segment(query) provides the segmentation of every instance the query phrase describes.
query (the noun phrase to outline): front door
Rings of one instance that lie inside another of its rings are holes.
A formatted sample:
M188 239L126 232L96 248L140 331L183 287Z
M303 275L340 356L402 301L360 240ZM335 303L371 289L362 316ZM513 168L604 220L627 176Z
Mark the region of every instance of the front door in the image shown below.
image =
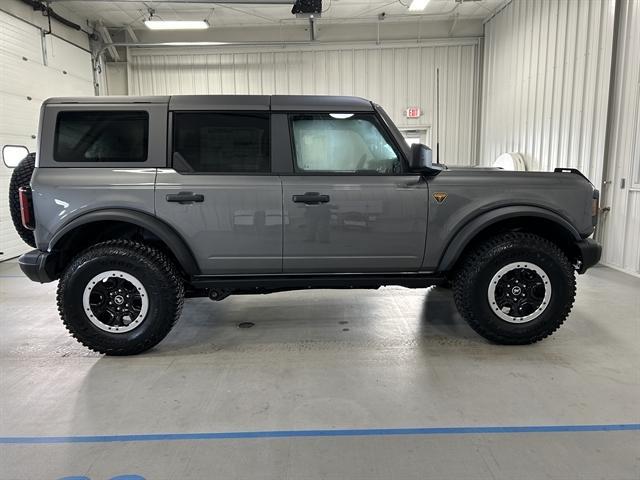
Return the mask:
M374 114L353 113L290 114L290 124L294 153L294 176L282 176L284 216L287 220L284 227L283 272L308 273L337 272L345 273L417 271L422 263L426 236L428 189L418 174L407 173L401 156Z
M190 246L203 274L280 273L282 269L282 188L280 178L271 174L269 126L269 112L173 112L172 169L159 169L156 184L156 214L179 232Z

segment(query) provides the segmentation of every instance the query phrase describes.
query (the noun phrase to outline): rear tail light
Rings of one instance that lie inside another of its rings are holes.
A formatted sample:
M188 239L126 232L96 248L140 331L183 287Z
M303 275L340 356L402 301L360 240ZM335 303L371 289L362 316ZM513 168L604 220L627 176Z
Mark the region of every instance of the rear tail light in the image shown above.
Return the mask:
M32 192L30 187L19 187L19 199L21 215L21 220L24 227L30 230L35 230L35 220L33 208L32 197Z

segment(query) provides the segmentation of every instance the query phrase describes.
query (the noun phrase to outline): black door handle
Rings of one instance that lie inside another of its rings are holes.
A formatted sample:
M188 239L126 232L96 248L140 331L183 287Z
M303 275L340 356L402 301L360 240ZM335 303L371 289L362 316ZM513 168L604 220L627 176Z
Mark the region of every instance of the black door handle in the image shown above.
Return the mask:
M176 202L182 204L187 204L195 202L203 202L205 197L201 194L195 194L191 192L180 192L177 194L167 194L165 199L169 202Z
M293 195L292 198L293 202L297 203L312 204L329 203L330 199L329 195L321 194L317 192L307 192L302 195Z

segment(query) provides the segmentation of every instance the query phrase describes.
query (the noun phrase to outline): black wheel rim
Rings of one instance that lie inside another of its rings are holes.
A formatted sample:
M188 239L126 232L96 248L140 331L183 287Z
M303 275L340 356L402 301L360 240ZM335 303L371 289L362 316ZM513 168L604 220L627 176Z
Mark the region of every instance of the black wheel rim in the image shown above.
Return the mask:
M90 321L100 328L113 333L124 333L137 327L145 319L149 302L145 288L137 278L125 272L113 270L98 274L89 281L85 289L83 297L83 307Z
M525 323L538 317L548 306L551 296L551 285L547 274L538 266L529 262L516 262L505 266L494 275L489 284L488 295L489 304L495 314L503 320L513 323Z

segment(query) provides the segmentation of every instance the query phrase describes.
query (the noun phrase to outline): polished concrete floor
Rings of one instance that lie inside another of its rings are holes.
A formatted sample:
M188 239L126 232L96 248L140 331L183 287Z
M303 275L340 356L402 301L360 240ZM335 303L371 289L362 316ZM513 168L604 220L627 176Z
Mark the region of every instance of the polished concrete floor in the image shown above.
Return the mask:
M377 291L309 291L229 298L217 304L205 299L188 300L179 325L162 344L144 356L108 359L85 349L68 336L55 309L55 284L37 285L21 276L14 262L0 263L0 478L39 480L74 476L104 480L127 474L146 479L464 479L640 479L640 280L600 266L579 278L578 300L566 325L546 341L526 347L491 346L467 327L455 311L450 292L437 288L418 290L387 288ZM578 425L594 425L593 431L573 431ZM237 328L241 322L253 322L252 328ZM518 427L547 426L543 431Z

